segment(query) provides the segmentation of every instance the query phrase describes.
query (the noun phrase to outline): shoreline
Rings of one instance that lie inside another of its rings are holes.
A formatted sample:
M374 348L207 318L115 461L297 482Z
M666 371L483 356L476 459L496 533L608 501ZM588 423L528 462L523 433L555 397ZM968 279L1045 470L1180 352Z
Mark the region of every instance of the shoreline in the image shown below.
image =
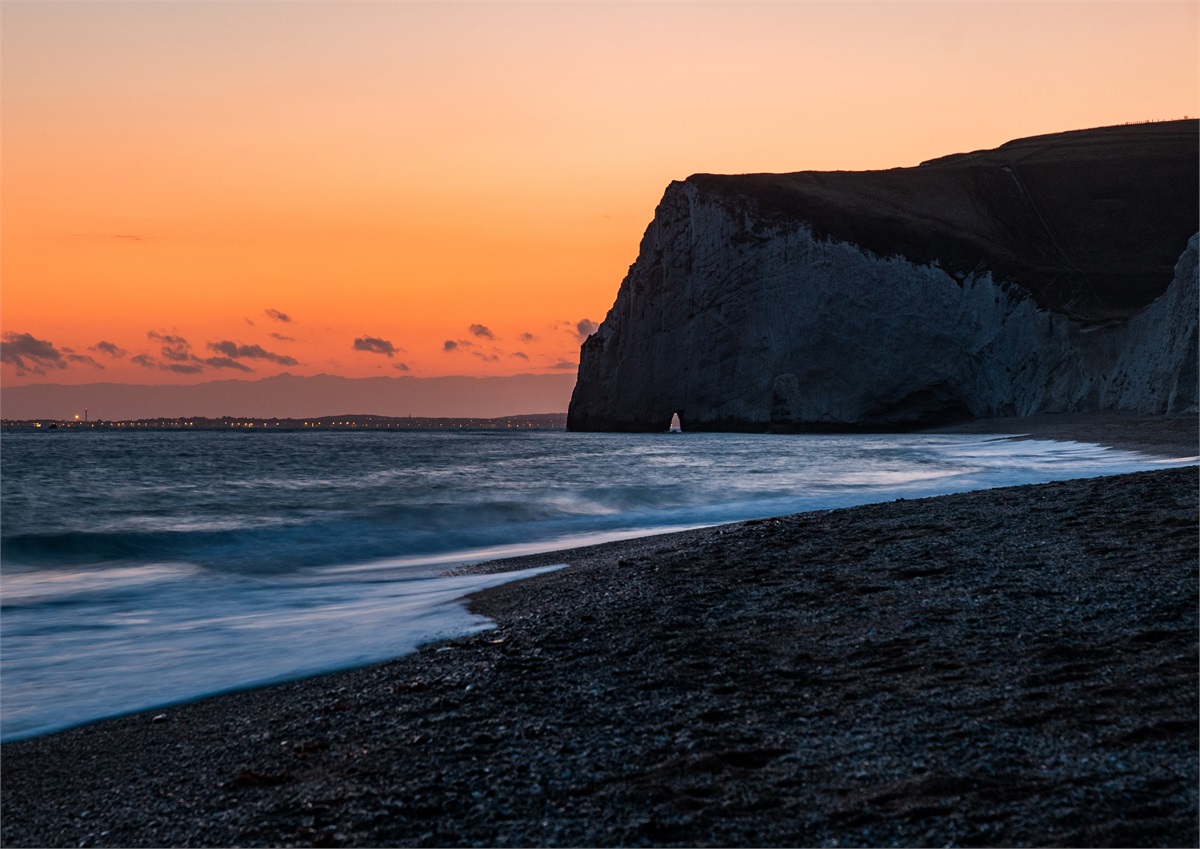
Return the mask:
M476 593L466 603L498 624L496 629L430 646L387 663L212 698L3 744L3 845L662 845L848 845L979 843L994 845L1197 845L1196 468L1189 467L845 508L632 539L466 567L478 572L569 561L571 568ZM1072 438L1175 457L1195 455L1195 416L1150 430L1141 417L1117 416L1087 422L1012 420L989 430L1045 438L1067 426Z
M1165 459L1191 458L1200 455L1200 418L1194 415L1170 416L1111 411L1102 413L1043 414L1027 417L977 419L973 421L924 429L914 433L928 433L996 435L1015 434L1004 438L1015 440L1048 440L1086 442L1120 450L1134 451ZM552 551L492 559L464 565L451 570L448 574L502 572L566 562L589 562L642 556L660 547L656 540L670 540L682 545L700 537L717 525L688 530L653 534L598 544L560 549ZM730 528L744 523L731 523Z
M1200 453L1200 430L1196 414L1173 416L1110 411L1101 413L1051 413L1019 418L987 418L921 430L922 433L986 434L1019 431L1023 434L1019 439L1045 439L1086 442L1168 458L1193 457Z

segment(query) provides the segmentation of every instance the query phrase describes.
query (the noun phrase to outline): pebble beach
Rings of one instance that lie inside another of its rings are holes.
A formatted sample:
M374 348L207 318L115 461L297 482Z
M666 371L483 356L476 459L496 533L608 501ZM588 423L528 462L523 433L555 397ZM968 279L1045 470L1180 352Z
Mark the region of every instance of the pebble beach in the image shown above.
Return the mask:
M470 566L485 572L561 563L570 567L475 594L467 603L497 626L387 663L130 715L4 745L0 751L0 837L5 846L493 846L607 845L870 846L1195 846L1199 843L1198 470L1187 467L798 514ZM1009 421L995 431L1096 442L1173 457L1196 455L1196 419L1107 416Z

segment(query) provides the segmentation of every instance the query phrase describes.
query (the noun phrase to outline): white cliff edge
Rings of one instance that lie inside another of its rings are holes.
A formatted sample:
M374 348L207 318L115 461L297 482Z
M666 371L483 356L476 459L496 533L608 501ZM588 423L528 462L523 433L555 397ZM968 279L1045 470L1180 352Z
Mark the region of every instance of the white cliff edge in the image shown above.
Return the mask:
M920 266L900 257L879 257L848 242L816 239L805 223L767 223L727 200L703 195L691 183L674 183L667 191L610 312L596 333L585 342L568 425L574 429L665 430L674 412L680 414L685 429L784 430L893 427L975 417L1111 409L1177 413L1197 410L1197 237L1193 235L1176 266L1174 280L1164 294L1127 322L1091 328L1040 307L1018 284L995 282L988 271L955 278L936 264Z

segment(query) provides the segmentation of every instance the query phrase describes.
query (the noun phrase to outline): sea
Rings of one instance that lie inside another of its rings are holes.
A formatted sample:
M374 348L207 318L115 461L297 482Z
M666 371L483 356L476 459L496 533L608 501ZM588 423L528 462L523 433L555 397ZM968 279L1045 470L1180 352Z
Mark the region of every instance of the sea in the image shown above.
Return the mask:
M545 569L486 575L446 575L470 562L754 518L1001 486L1105 475L1191 463L1197 458L1165 460L1090 444L969 435L580 434L549 430L359 431L71 431L5 431L0 440L0 740L14 740L120 714L394 658L432 641L486 629L490 622L465 610L464 595Z

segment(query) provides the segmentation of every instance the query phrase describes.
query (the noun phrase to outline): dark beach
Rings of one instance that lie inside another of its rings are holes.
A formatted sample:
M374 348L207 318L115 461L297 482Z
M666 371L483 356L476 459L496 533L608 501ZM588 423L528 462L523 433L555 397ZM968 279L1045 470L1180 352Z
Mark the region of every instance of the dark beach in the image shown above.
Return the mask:
M0 826L4 846L341 845L788 845L1197 846L1200 677L1198 673L1197 469L1192 467L814 512L472 566L488 571L567 562L571 568L479 593L469 603L498 627L387 663L124 717L2 746ZM1109 415L973 423L958 429L1090 441L1178 458L1197 455L1196 419Z

